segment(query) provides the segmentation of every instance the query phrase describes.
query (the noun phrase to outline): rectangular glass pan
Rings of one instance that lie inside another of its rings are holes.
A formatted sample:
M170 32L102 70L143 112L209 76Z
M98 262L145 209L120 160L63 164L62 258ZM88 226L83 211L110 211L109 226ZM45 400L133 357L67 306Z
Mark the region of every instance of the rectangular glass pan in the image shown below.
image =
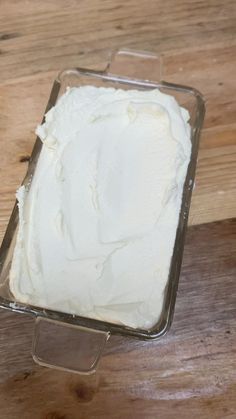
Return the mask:
M174 96L180 105L188 109L190 116L192 149L191 158L186 177L183 193L182 203L172 259L166 288L162 313L156 325L150 330L135 329L120 325L69 314L24 304L14 300L9 288L9 274L16 236L18 221L18 212L16 203L12 213L0 251L0 306L21 313L28 313L40 318L60 324L78 326L78 329L84 328L92 331L102 331L107 334L120 334L126 336L131 336L141 339L155 339L163 335L169 327L172 321L182 259L184 244L185 232L187 224L191 196L194 180L200 132L203 124L205 109L203 98L199 92L193 88L165 82L160 80L160 60L158 56L123 50L114 54L106 69L102 71L97 71L79 68L62 71L54 83L47 106L46 111L56 104L57 100L65 91L67 86L73 87L90 84L96 86L113 87L127 89L147 90L157 88L163 92ZM30 184L42 146L41 140L37 138L31 156L27 173L23 184Z

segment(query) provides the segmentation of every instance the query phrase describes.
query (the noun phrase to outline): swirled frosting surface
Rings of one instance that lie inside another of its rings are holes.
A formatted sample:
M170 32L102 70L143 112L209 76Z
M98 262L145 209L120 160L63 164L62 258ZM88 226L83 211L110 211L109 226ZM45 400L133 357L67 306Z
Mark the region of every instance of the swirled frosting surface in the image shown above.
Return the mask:
M30 188L21 187L17 193L20 222L10 275L10 287L16 299L22 302L66 312L126 325L136 328L150 328L157 322L161 312L174 244L180 209L184 182L191 152L190 129L188 122L189 116L187 111L179 106L174 98L157 90L143 91L85 86L77 88L69 88L52 109L47 113L45 123L37 128L37 133L44 143Z

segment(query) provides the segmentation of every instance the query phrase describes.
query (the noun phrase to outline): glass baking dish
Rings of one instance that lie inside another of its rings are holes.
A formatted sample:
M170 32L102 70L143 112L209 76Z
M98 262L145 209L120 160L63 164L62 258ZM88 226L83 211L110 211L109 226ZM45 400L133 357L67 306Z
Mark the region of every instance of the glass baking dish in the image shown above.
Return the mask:
M94 371L106 342L111 334L118 334L137 338L142 340L157 339L164 335L170 326L173 316L183 252L185 235L196 166L200 133L203 124L205 109L203 97L195 88L164 82L161 76L161 58L155 55L137 51L119 50L113 54L105 70L100 71L78 68L63 71L54 82L45 113L56 103L58 99L65 91L68 86L79 86L88 84L97 86L118 87L124 89L136 89L143 90L158 88L163 92L174 96L180 105L188 109L190 116L192 151L183 191L182 203L175 242L163 304L162 313L155 326L149 330L135 329L121 325L106 322L23 304L15 300L9 289L9 274L18 226L18 210L15 203L0 251L0 307L17 312L30 314L36 317L35 333L33 341L33 357L39 364L60 369L82 373L90 373ZM41 140L37 137L31 156L28 169L23 184L30 185L42 146Z

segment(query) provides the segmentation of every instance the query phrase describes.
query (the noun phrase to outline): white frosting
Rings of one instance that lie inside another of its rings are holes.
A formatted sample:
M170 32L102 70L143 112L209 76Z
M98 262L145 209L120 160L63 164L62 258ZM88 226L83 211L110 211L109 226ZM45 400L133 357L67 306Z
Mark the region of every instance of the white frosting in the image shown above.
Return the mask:
M45 123L37 128L37 133L43 142L43 146L29 191L22 186L17 193L20 211L20 223L10 276L10 286L16 300L65 312L127 325L132 327L150 328L157 322L161 312L175 238L185 177L191 150L189 119L188 112L179 106L173 97L162 93L157 89L150 91L121 90L84 86L69 89L59 100L56 106L47 113Z

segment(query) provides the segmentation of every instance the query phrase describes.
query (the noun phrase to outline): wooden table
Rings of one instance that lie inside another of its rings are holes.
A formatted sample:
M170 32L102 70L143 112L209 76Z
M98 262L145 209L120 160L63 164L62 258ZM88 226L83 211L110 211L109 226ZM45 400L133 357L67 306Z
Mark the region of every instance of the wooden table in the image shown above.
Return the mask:
M53 80L61 69L78 65L100 67L105 63L110 51L121 46L162 53L164 57L164 80L193 85L203 93L206 99L207 112L199 157L196 184L193 197L183 265L174 321L169 335L156 342L145 343L113 337L108 344L97 373L89 378L37 367L30 357L31 338L34 324L32 319L5 311L0 311L0 418L6 419L155 418L236 418L236 289L235 274L236 224L233 218L236 212L236 84L235 80L236 60L236 0L181 1L177 0L148 0L144 1L100 0L55 0L47 1L1 0L0 5L0 131L1 151L0 180L0 234L2 239L14 201L14 192L23 177L34 141L34 129L41 119Z

